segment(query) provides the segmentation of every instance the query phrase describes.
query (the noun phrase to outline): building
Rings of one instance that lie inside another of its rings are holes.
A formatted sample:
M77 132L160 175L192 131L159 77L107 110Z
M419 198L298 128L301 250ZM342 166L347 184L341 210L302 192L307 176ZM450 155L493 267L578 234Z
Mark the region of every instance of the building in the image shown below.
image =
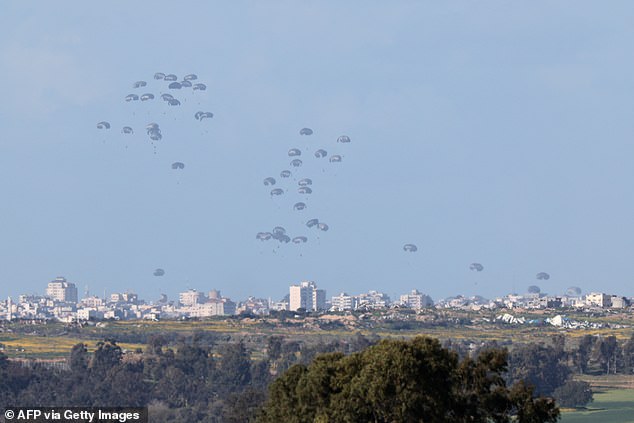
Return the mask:
M6 320L8 321L12 321L12 310L13 304L12 306L12 301L11 297L8 297L7 302L7 315Z
M415 289L408 294L400 295L400 300L401 304L409 308L416 309L421 309L427 307L433 306L433 301L430 296L421 293Z
M616 295L612 295L610 299L612 309L613 308L626 308L630 306L630 301L625 297Z
M331 310L340 311L349 310L353 310L357 308L358 302L357 298L349 295L345 293L342 293L337 296L333 296L331 299Z
M104 301L100 298L96 296L90 296L82 299L81 302L84 306L91 308L95 308L100 307L104 305Z
M586 306L611 307L611 296L607 294L594 292L586 295Z
M189 317L208 317L219 316L234 315L236 311L236 304L228 299L224 298L222 299L211 299L207 302L194 304L189 309Z
M184 306L192 306L192 305L204 303L206 300L205 296L203 292L199 292L194 289L190 289L186 291L179 293L179 302Z
M390 304L390 297L386 294L372 290L367 293L363 293L358 296L358 307L377 308L387 308Z
M58 277L49 283L46 292L46 296L54 300L62 302L77 303L78 299L78 292L75 284L67 282L67 280L63 277Z
M307 311L313 311L324 310L326 307L325 295L326 296L325 290L318 289L315 283L311 281L303 281L298 285L290 285L290 293L289 310L295 311L301 308Z

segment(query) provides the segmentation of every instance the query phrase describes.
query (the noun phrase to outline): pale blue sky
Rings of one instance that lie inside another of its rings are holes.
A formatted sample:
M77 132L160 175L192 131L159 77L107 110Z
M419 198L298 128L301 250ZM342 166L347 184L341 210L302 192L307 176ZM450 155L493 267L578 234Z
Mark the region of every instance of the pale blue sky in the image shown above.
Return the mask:
M38 2L4 1L0 5L0 75L4 80L0 110L0 193L0 280L2 295L44 291L45 284L59 274L96 293L132 290L150 300L165 292L172 297L184 288L217 289L236 299L249 295L282 297L291 283L310 278L331 294L379 289L392 295L416 288L438 298L456 294L493 296L533 285L536 272L549 271L552 279L538 283L545 292L558 293L571 285L633 296L634 210L633 84L634 6L631 1L431 2L316 1L226 2ZM302 218L288 208L291 197L272 202L261 180L288 167L288 148L339 150L345 158L337 170L314 163L303 170L316 181L306 216L325 220L332 229L301 249L286 244L273 254L273 245L256 242L254 234L280 224L299 235ZM193 105L156 114L164 135L155 156L143 134L128 142L119 132L125 121L142 121L123 100L135 80L148 79L156 72L195 73L209 86L200 106L216 115L201 128L191 112ZM94 126L104 118L114 124L106 136ZM405 254L400 248L411 241L420 247L417 254ZM476 274L467 268L472 261L482 262L486 271ZM299 137L298 130L306 125L316 130L312 137ZM345 148L334 141L343 133L353 138ZM181 173L170 170L173 160L188 165ZM167 272L161 279L151 275L158 266Z

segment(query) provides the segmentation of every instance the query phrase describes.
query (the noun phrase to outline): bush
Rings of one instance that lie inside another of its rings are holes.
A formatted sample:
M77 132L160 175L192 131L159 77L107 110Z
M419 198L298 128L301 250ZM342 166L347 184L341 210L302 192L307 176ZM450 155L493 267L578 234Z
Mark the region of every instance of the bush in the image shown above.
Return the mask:
M560 405L564 407L578 407L585 406L593 400L593 393L588 382L568 380L564 385L557 388L554 392L554 396L558 403Z

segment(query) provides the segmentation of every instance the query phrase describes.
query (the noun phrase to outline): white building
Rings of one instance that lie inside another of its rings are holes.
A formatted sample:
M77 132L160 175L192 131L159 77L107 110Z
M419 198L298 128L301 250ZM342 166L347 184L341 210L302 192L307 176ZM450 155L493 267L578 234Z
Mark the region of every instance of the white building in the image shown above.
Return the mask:
M8 321L12 321L12 315L13 311L12 308L13 306L11 297L8 297L7 302L7 311L6 320Z
M349 310L353 310L357 308L358 302L357 298L349 295L345 293L342 293L337 296L333 296L331 299L332 310L340 311Z
M611 296L607 294L594 292L586 295L586 306L611 307Z
M206 299L203 292L199 292L194 289L190 289L186 291L179 293L179 301L182 305L187 306L192 306L192 305L204 303Z
M210 299L208 302L195 304L189 307L188 311L190 317L208 317L219 316L234 315L236 311L236 304L232 301L226 299Z
M433 306L433 301L430 296L421 293L415 289L408 294L400 295L400 300L401 304L407 307L415 309L421 309L427 307Z
M298 285L290 285L290 295L289 310L295 311L301 308L305 309L307 311L313 311L324 310L326 307L325 294L325 290L318 289L315 283L311 281L303 281Z
M75 284L67 282L64 277L57 277L55 280L50 282L47 287L46 294L49 298L62 302L77 303L78 297L77 289Z
M371 290L367 293L363 293L358 296L358 307L383 308L387 308L390 304L390 298L387 294L375 291L376 290Z
M104 305L104 301L100 298L96 296L90 296L82 299L81 302L84 306L91 308L95 308L100 307Z
M612 295L610 300L612 309L613 308L626 308L630 306L630 303L628 299L622 296Z

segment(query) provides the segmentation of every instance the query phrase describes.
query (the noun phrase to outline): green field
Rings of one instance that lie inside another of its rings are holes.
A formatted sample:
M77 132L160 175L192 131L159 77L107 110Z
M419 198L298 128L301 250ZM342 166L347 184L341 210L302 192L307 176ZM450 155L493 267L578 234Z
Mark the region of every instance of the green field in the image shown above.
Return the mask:
M618 390L610 390L595 393L593 402L589 404L588 409L583 411L562 412L561 423L634 423L634 390L630 389L620 389Z

